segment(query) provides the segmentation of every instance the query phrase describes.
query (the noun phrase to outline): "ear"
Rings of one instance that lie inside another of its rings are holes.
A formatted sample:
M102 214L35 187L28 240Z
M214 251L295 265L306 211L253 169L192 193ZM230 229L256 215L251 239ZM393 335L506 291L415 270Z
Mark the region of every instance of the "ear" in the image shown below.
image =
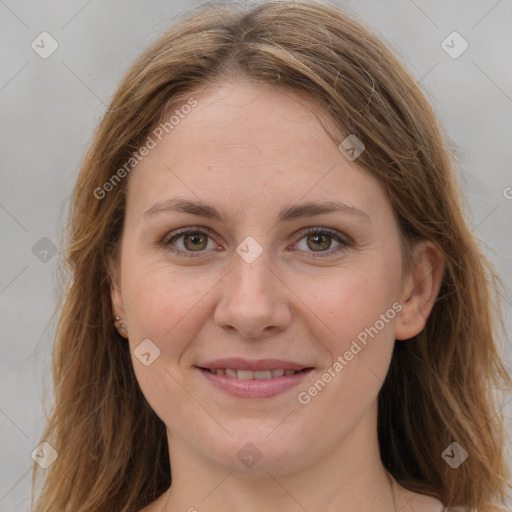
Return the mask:
M400 302L403 307L397 316L395 327L395 340L406 340L420 333L425 326L441 287L444 270L444 258L442 253L434 243L425 240L417 243L413 250L412 257L412 267L410 273L404 281Z
M119 270L118 265L112 256L108 255L108 267L110 282L110 290L112 310L114 317L117 316L124 320L124 316L125 318L124 304L120 284L120 274ZM124 335L121 329L119 334Z

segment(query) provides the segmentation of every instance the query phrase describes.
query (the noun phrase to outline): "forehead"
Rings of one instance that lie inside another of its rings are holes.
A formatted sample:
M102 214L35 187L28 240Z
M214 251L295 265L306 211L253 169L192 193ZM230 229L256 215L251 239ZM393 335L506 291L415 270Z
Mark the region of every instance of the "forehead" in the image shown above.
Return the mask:
M328 137L322 125L339 138L343 132L329 115L325 106L319 100L300 92L249 81L218 83L209 91L205 91L199 98L203 106L198 105L196 121L210 124L213 136L215 130L230 131L231 141L247 142L247 135L254 137L254 142L267 143L271 141L277 144L291 141L295 143L298 138L313 138L327 141ZM277 140L274 134L279 134Z
M155 141L156 145L131 173L127 202L138 203L138 210L151 207L154 202L166 200L176 195L212 200L230 199L240 204L260 198L262 206L269 197L287 203L298 202L303 196L310 200L330 194L332 200L341 195L348 202L361 204L369 201L357 196L363 189L368 193L378 193L378 185L368 173L347 160L338 150L336 138L341 142L345 135L329 116L327 110L320 102L301 94L254 82L232 81L218 84L190 96L197 104L191 109L181 109L178 103L162 115L163 124L174 116L173 128ZM334 135L334 142L328 134Z

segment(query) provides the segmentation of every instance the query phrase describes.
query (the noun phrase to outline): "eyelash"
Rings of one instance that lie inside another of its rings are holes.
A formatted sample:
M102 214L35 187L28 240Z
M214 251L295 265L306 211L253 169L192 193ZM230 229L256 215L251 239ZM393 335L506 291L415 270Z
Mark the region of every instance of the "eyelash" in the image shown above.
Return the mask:
M206 235L212 239L211 231L207 228L188 227L178 230L173 233L171 237L167 236L162 239L160 246L176 255L181 255L186 254L186 257L201 257L205 251L185 251L174 248L171 243L185 235L190 234L195 234ZM310 258L321 258L330 256L352 246L352 241L349 237L345 236L334 230L327 228L321 228L315 227L307 230L302 236L299 241L308 236L321 234L326 235L340 243L341 245L332 250L316 252L314 256L306 256Z

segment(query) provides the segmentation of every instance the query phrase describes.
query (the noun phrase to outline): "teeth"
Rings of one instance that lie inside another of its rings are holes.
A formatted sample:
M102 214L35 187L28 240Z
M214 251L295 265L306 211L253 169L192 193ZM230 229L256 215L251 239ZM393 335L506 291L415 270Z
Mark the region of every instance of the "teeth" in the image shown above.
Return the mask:
M221 369L209 370L213 373L219 375L224 375L232 378L236 378L240 380L262 380L291 375L297 373L297 371L289 369L276 369L261 371L256 371L237 369L225 368L227 369Z
M254 377L254 372L249 370L237 370L237 378L240 380L252 380Z
M254 374L254 379L268 379L272 378L272 374L271 370L268 370L264 371L255 371Z

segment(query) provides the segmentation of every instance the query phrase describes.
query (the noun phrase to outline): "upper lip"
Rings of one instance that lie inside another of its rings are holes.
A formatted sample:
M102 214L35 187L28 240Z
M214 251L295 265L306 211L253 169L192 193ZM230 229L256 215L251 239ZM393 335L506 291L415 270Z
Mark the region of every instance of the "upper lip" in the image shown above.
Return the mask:
M292 370L299 371L308 368L312 368L312 366L294 362L275 359L264 359L252 360L241 358L225 358L196 365L200 368L205 368L213 370L230 368L231 369L236 369L258 371L277 369Z

